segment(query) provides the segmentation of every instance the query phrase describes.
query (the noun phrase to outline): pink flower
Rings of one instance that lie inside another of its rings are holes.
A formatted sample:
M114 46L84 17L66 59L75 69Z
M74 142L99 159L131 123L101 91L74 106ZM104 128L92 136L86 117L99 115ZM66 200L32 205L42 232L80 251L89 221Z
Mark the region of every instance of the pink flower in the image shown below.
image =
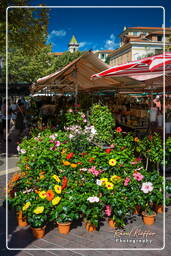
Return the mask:
M85 114L84 113L80 116L84 119L85 118Z
M52 140L50 140L50 143L54 143L54 141Z
M96 170L96 166L91 166L93 167L89 168L89 172L96 176L96 177L102 172L100 170Z
M112 144L111 143L110 148L114 148L115 146L116 145Z
M55 144L56 147L60 146L60 141L56 141Z
M143 159L139 157L135 159L137 162L141 162L142 160Z
M133 174L134 178L138 181L140 181L145 177L140 173L138 172Z
M69 109L68 112L70 112L70 113L74 111L71 109Z
M132 165L138 164L138 162L136 161L130 162Z
M38 141L40 139L37 137L33 138Z
M110 205L106 205L106 207L105 212L108 217L111 216L112 211Z
M124 186L128 186L129 181L130 183L130 178L128 177L127 176L124 182Z
M150 182L145 182L147 183L143 183L141 189L144 193L148 193L152 191L153 189L153 184Z

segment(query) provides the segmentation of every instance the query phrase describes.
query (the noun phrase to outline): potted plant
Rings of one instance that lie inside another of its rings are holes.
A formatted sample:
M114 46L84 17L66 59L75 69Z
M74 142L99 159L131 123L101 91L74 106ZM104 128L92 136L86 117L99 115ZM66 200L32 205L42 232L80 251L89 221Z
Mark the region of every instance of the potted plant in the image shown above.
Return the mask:
M71 224L73 221L78 219L79 218L79 214L74 201L71 200L70 196L71 195L66 193L62 195L64 196L63 197L58 205L52 209L51 216L51 220L55 220L58 226L58 229L59 233L64 234L68 234L70 230Z
M28 222L30 225L33 232L34 237L37 238L42 238L45 234L45 230L48 218L48 214L46 208L45 210L45 206L41 205L37 205L36 207L30 207L27 214L28 216Z

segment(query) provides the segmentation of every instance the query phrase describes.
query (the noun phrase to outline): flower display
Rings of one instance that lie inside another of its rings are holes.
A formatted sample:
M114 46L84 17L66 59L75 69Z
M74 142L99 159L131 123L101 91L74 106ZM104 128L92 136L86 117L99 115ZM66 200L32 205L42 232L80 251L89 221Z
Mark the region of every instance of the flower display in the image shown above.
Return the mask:
M134 142L138 142L139 141L138 137L135 137L134 140Z
M106 205L106 207L105 212L108 217L111 216L112 211L110 205Z
M116 165L116 159L110 159L109 161L109 165L114 166Z
M120 176L114 175L109 179L113 182L115 182L120 180L122 178Z
M107 183L105 184L107 189L110 190L112 190L114 186L113 183L109 182L105 182Z
M100 180L102 185L106 185L107 181L108 183L108 178L101 178Z
M52 190L48 190L46 193L46 198L49 202L50 201L54 198L54 192Z
M153 184L150 182L146 182L142 184L141 190L146 194L152 191L153 189Z
M69 159L73 157L74 153L69 153L66 157L66 159Z
M33 210L33 211L35 214L39 214L43 213L44 209L44 206L38 206L38 207Z
M71 166L72 168L76 168L77 166L77 164L72 163Z
M70 164L70 162L68 161L63 161L63 163L65 166L69 166Z
M122 128L121 127L117 127L116 130L117 133L121 133L122 132Z
M138 172L134 172L133 177L134 175L134 177L137 181L141 181L144 177L142 174Z
M97 178L96 183L99 187L100 186L102 185L102 181L98 179Z
M111 151L111 150L112 149L108 148L104 151L109 154Z
M100 170L96 170L96 166L92 166L91 169L90 167L88 171L97 177L101 172Z
M52 201L52 205L56 205L59 204L59 203L61 199L61 197L55 197Z
M28 202L23 206L22 210L24 211L28 209L31 205L31 204L32 203Z
M51 177L56 180L58 182L60 182L61 181L59 177L60 176L54 175Z
M99 198L96 196L92 196L94 197L88 197L87 199L90 203L99 202Z
M27 153L26 152L26 150L24 149L22 149L19 151L23 154Z
M61 194L62 187L58 185L56 185L55 184L54 189L57 194Z
M39 195L40 198L45 199L46 197L46 191L40 191L38 195Z
M130 182L130 178L128 177L127 176L124 182L124 186L128 186L129 182Z

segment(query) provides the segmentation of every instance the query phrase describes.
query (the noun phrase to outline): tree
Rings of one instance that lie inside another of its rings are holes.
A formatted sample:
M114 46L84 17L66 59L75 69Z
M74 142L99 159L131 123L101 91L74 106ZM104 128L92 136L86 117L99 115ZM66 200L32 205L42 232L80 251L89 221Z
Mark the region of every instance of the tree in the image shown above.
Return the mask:
M14 48L21 48L25 50L25 52L29 52L29 54L33 54L37 47L44 47L47 36L48 16L48 9L44 8L8 8L8 33L9 51ZM1 4L2 12L0 18L0 47L2 52L5 51L6 17L6 8L9 6L28 6L30 1L28 0L1 0Z

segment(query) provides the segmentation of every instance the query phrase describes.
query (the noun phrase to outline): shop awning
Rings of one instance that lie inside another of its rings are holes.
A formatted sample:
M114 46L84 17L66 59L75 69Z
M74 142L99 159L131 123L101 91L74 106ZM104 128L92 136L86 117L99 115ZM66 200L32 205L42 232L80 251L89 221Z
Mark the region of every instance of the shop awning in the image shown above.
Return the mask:
M39 92L45 88L54 92L75 92L75 90L80 91L90 91L106 89L112 89L114 90L120 88L125 88L125 86L129 86L133 88L140 87L142 88L142 83L131 78L127 77L122 77L118 78L108 77L96 80L90 80L90 77L95 73L100 72L110 67L100 60L96 55L90 51L86 52L78 58L60 70L59 70L54 73L44 77L37 80L35 84L32 85L32 93Z
M112 67L109 68L99 73L97 73L91 76L92 79L100 78L105 77L111 77L115 78L120 77L127 77L132 78L139 81L145 81L150 79L154 79L158 77L162 77L163 75L164 65L165 67L165 74L167 77L171 77L171 52L166 52L166 53L154 56L153 56L139 60L134 61L124 64Z

